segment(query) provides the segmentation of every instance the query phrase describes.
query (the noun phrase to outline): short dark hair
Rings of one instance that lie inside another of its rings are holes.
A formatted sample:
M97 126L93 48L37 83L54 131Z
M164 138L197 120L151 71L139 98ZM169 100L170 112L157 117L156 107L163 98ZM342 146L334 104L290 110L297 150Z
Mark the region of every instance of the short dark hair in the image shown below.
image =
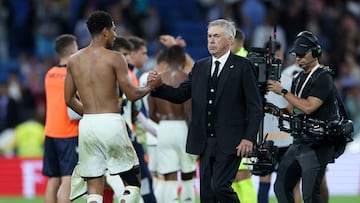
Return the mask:
M179 64L184 65L185 60L186 56L185 57L185 52L184 48L178 45L173 45L167 49L167 55L169 64Z
M121 49L122 48L126 50L131 51L133 50L133 46L132 43L128 42L130 41L126 39L127 38L121 36L117 36L114 42L113 49L113 50L117 51Z
M131 36L129 37L128 38L129 42L133 45L133 50L131 51L137 51L142 47L147 45L146 41L143 39L139 37L135 36Z
M236 39L238 41L244 42L245 40L245 36L243 32L240 28L236 28L235 40Z
M164 49L160 49L156 55L156 59L157 63L158 64L162 62L166 62L168 61L167 48L162 48Z
M61 57L63 57L69 55L69 50L68 50L70 46L74 44L75 41L76 43L76 37L74 35L68 34L64 34L59 36L58 36L55 41L55 49L57 54Z
M86 23L89 31L92 37L93 36L99 34L105 28L112 28L113 24L113 20L110 14L104 11L94 11L90 16L87 21Z

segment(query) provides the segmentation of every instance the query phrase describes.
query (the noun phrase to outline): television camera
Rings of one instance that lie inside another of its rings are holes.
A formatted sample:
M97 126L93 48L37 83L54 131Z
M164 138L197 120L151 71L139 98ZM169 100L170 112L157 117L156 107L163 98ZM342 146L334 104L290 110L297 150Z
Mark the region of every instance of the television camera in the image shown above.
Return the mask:
M258 84L262 98L263 105L265 105L266 101L265 95L267 91L267 80L273 80L280 81L282 61L275 56L276 46L276 26L274 29L274 40L272 40L270 35L269 40L266 44L265 48L252 47L247 57L253 65L258 80ZM257 175L262 176L269 174L273 171L276 163L276 159L278 151L278 147L273 144L275 143L271 140L266 140L267 134L264 139L263 127L264 125L262 119L260 126L256 144L254 148L253 152L244 164L250 166L251 171L253 175ZM265 111L264 114L265 117Z
M269 40L266 44L265 48L251 47L247 57L253 65L254 66L255 74L256 74L261 94L264 99L264 97L267 91L266 88L268 79L269 80L273 80L280 81L281 74L282 60L279 58L275 56L276 46L276 41L271 40L271 36Z

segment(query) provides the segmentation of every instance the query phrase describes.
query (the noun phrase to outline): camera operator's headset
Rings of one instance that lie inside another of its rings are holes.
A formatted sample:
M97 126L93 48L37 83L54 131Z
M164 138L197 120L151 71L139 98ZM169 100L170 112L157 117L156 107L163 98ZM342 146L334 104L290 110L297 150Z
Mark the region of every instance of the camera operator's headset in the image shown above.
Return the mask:
M308 31L302 31L297 35L296 39L300 38L304 38L308 40L314 45L311 49L313 59L314 58L318 58L320 57L322 53L322 49L318 42L318 41L317 37L310 32Z

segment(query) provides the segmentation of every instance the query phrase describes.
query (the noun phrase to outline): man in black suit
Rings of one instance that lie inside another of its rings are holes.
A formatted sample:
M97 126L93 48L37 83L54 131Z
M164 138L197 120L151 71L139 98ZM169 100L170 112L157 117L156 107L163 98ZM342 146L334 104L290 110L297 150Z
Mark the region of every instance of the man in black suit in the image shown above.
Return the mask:
M178 88L173 88L163 83L160 76L154 71L149 74L148 81L157 80L158 86L150 95L168 100L174 103L181 103L192 98L192 110L186 149L188 153L200 155L200 198L202 203L239 203L239 199L231 187L232 182L235 176L242 157L251 155L253 149L259 125L263 115L261 99L253 67L249 60L231 53L230 48L235 36L235 28L234 23L221 19L208 23L208 50L212 56L203 59L196 62L187 79L180 84Z

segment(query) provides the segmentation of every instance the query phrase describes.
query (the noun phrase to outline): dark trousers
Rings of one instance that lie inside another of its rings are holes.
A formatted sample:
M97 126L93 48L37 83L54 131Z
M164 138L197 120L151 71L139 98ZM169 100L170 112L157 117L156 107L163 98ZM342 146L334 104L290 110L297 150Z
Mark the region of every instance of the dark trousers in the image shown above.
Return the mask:
M274 188L275 189L275 193L279 203L294 203L293 189L298 181L302 178L302 187L303 199L305 203L320 203L320 185L326 169L327 163L325 160L319 160L318 156L315 151L315 150L306 145L298 144L292 144L288 150L280 163Z
M234 154L230 155L223 153L219 148L217 143L216 138L208 138L206 147L204 152L200 156L200 197L201 203L240 203L240 202L236 194L233 190L231 186L238 169L241 159Z

